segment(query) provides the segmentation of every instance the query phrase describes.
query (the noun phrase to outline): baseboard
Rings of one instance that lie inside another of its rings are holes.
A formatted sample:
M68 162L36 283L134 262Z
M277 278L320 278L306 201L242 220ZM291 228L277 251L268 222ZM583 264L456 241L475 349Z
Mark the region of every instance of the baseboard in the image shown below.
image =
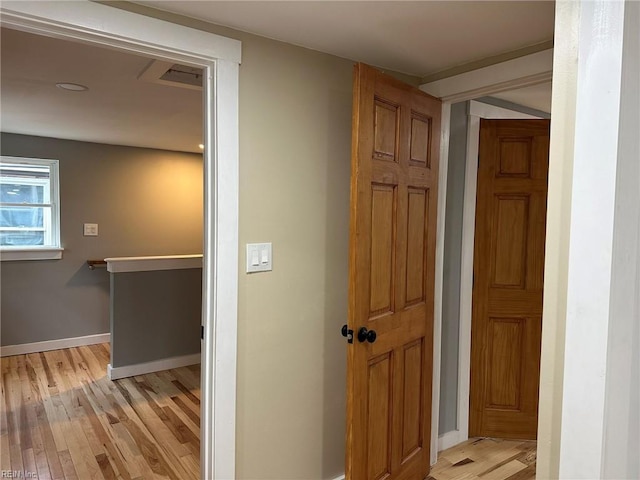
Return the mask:
M105 343L110 342L110 333L100 334L53 340L32 343L4 346L0 347L0 356L2 357L25 354L42 352L67 348Z
M175 357L142 363L119 367L112 367L110 363L107 368L107 377L112 380L150 373L197 364L201 363L201 353L193 354Z
M346 477L345 474L343 474L339 476L331 480L345 480Z
M459 444L466 440L458 429L441 435L438 438L438 452L445 450Z

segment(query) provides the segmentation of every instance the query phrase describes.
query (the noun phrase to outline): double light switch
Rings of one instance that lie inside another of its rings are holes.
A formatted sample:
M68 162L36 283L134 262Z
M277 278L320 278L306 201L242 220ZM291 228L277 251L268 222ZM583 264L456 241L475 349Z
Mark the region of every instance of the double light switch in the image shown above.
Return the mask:
M247 244L246 261L246 272L248 273L270 271L272 270L272 243L257 243L255 244Z
M94 223L84 223L83 226L83 235L86 236L98 236L98 224Z

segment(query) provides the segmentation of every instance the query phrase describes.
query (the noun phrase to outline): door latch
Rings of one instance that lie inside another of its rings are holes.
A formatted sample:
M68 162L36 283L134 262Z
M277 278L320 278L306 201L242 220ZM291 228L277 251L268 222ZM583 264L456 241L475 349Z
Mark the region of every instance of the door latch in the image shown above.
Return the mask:
M353 344L353 330L349 329L347 325L346 324L342 326L341 332L342 336L346 337L349 344Z

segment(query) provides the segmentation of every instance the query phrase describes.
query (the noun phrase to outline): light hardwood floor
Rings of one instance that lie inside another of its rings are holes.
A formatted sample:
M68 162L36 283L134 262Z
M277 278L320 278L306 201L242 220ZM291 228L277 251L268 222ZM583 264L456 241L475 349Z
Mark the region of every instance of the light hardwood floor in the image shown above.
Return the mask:
M12 470L27 473L23 478L97 480L152 478L199 479L199 448L200 366L193 366L125 379L112 382L106 378L106 366L109 361L109 344L98 345L1 358L2 398L0 416L0 470ZM473 439L441 453L427 480L531 480L535 479L536 443L490 439Z
M23 478L97 480L149 478L199 479L200 421L200 366L187 367L114 381L107 380L106 367L109 361L109 344L103 344L1 358L2 384L2 409L0 413L0 470L12 470L26 473Z
M485 438L476 438L439 453L437 463L432 467L431 474L426 480L534 480L536 465L536 441L516 441Z

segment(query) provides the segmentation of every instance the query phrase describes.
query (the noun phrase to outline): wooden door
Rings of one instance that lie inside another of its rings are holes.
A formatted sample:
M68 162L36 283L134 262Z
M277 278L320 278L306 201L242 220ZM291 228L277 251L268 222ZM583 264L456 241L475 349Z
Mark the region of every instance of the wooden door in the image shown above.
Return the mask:
M353 343L348 346L347 439L347 480L405 479L422 479L429 471L430 450L433 340L435 241L436 226L438 162L441 104L439 100L363 64L357 64L354 74L354 89L349 286L349 313L348 328L353 331ZM372 336L358 338L361 327L376 333L375 342Z
M549 120L481 120L478 172L475 242L471 361L470 436L535 439L537 430L545 235L549 141Z

